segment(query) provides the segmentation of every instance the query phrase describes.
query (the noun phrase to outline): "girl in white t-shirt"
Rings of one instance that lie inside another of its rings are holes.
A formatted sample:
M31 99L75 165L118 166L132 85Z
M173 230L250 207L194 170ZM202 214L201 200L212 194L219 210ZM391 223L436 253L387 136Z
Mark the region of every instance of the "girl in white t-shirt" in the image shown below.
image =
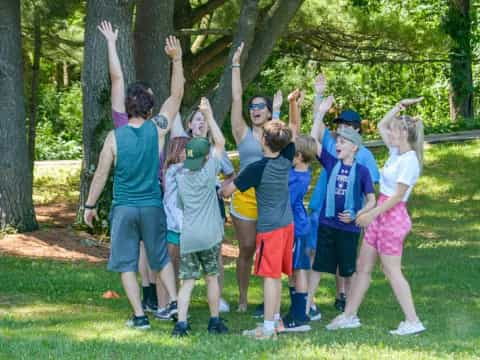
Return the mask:
M420 174L423 160L423 124L420 120L407 116L397 115L401 110L422 100L422 98L402 100L386 114L379 124L379 129L382 139L389 149L389 156L381 172L380 185L380 196L375 208L358 216L356 222L358 226L367 227L357 266L357 272L352 282L352 286L344 313L338 316L327 326L328 331L343 328L355 328L361 326L357 311L370 284L372 271L379 255L382 264L382 268L391 285L395 295L405 315L405 321L402 321L397 329L389 332L395 335L407 335L422 332L425 328L417 316L412 297L410 287L401 270L401 259L404 241L411 228L411 220L408 214L406 204L409 196Z

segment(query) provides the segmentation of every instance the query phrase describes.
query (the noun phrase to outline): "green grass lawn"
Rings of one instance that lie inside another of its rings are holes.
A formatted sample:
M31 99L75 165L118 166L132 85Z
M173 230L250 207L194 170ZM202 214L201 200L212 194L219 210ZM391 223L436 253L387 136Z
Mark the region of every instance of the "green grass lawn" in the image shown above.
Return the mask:
M391 337L387 331L397 326L402 319L402 314L382 273L377 269L373 277L373 284L360 310L363 326L359 329L334 332L327 332L324 327L336 314L333 308L334 280L326 275L316 298L325 319L313 324L313 331L299 335L281 335L277 341L258 342L241 336L241 330L254 327L256 322L250 315L231 313L225 315L231 335L217 337L208 335L205 328L208 317L204 281L199 282L194 294L190 313L193 335L183 339L171 339L172 323L152 320L152 330L144 332L125 329L124 322L131 313L117 275L107 272L104 264L68 263L1 256L0 261L0 358L135 359L267 359L271 358L300 359L396 359L403 358L426 359L458 358L465 359L480 358L480 141L466 143L436 145L427 150L424 174L416 188L409 206L414 225L412 234L408 237L404 254L404 271L411 284L417 309L428 330L422 335L403 338ZM223 296L236 308L237 295L234 267L230 264L226 270L226 288ZM253 279L249 299L253 305L261 301L262 292L260 280ZM100 297L109 288L123 295L119 300L105 300ZM283 309L288 308L287 292L284 287ZM385 151L376 153L384 162Z

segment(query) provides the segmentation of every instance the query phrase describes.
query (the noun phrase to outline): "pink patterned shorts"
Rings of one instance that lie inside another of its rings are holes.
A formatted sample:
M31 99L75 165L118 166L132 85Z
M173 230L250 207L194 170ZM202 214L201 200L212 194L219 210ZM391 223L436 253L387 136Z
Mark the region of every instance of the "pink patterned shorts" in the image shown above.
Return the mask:
M402 255L403 245L404 240L410 231L411 229L411 220L407 211L406 202L400 202L391 209L375 218L373 222L368 227L364 236L364 240L378 251L378 253L383 255L400 256ZM379 205L386 201L389 198L381 193L377 203Z

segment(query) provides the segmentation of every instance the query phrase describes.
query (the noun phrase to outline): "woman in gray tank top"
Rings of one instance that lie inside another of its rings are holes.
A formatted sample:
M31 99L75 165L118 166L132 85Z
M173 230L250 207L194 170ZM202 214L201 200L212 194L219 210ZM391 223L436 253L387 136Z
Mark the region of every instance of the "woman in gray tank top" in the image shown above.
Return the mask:
M272 118L272 104L270 99L264 96L253 96L248 103L249 115L252 127L248 126L242 114L242 88L240 72L240 60L244 44L242 43L237 49L232 59L232 101L231 118L232 132L238 149L240 161L240 171L250 164L263 158L263 153L260 139L263 134L263 125ZM239 306L238 311L243 312L247 311L249 281L256 243L256 203L254 191L248 191L244 193L237 192L233 195L231 205L230 212L236 235L239 242L239 255L236 270L239 289Z

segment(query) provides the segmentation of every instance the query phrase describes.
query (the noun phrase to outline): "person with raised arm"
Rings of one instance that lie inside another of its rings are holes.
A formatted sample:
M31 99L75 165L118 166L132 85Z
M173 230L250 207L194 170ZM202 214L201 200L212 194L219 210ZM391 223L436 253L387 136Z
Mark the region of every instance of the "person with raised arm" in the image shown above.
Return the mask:
M381 172L380 183L380 196L376 206L357 217L356 224L366 229L359 256L357 272L346 305L345 312L338 316L327 326L328 331L345 328L355 328L361 326L357 313L371 282L371 273L379 256L383 271L389 281L395 296L405 316L405 321L401 322L397 329L389 331L394 335L410 335L425 331L425 327L417 316L410 287L401 270L402 255L405 239L410 231L412 224L407 209L407 201L421 173L423 161L423 124L421 120L405 115L397 115L400 111L404 110L409 106L420 102L422 98L402 100L391 109L379 123L378 128L382 139L389 149L389 156Z
M327 97L328 101L325 108L318 108L324 99L324 94L327 84L327 79L322 73L316 77L314 86L315 96L313 112L314 116L318 115L320 121L319 125L319 135L322 146L331 154L336 154L336 140L333 132L328 129L323 121L324 117L331 107L333 103L333 97ZM309 203L310 215L312 225L311 240L309 247L315 252L318 235L318 222L322 204L324 200L327 189L327 172L321 171L313 192ZM361 145L356 154L356 162L368 168L372 180L375 185L379 180L379 173L376 161L373 155L369 149ZM361 117L357 112L348 109L343 111L334 121L337 125L337 131L346 128L350 128L361 134ZM336 294L334 307L341 312L345 310L346 297L345 282L344 278L339 275L337 270L336 279ZM311 320L321 320L321 313L313 302L308 310Z
M333 97L329 96L321 102L316 113L311 131L311 135L317 140L318 150L318 158L327 175L327 189L321 208L319 220L317 245L311 272L309 278L309 296L308 305L312 304L314 296L320 280L320 273L336 274L338 269L339 275L344 278L347 298L352 276L355 272L358 242L360 235L360 228L354 222L357 216L370 209L375 205L375 193L369 170L357 162L356 157L362 143L361 135L351 127L341 128L337 133L335 148L335 153L330 153L324 144L325 128L323 121L323 116L333 103Z
M139 329L148 329L150 324L142 306L136 275L139 260L140 240L143 240L149 265L154 273L157 285L162 284L166 287L170 300L166 310L171 317L177 313L175 278L173 268L168 255L166 243L166 223L158 177L160 162L159 153L164 144L166 135L170 129L174 116L178 111L182 100L184 84L181 47L179 42L173 35L166 39L165 52L172 60L172 91L157 115L151 117L154 103L152 92L143 85L136 83L129 86L127 90L127 97L123 96L123 77L115 47L118 30L113 31L109 22L102 22L99 29L107 39L111 75L113 80L112 85L112 110L117 111L126 111L129 123L110 132L107 136L100 154L98 165L93 178L85 206L84 221L89 226L93 226L93 219L97 217L96 204L106 183L111 167L115 167L111 221L111 250L108 265L108 270L120 273L123 286L134 312L133 316L127 322L127 326ZM124 99L123 106L118 99Z
M179 207L183 210L183 218L180 236L180 265L179 278L183 280L179 293L178 321L175 325L172 334L174 336L183 336L188 335L190 327L187 321L187 314L191 296L195 283L204 273L206 277L210 317L207 329L210 334L223 334L229 331L219 316L220 289L218 280L219 270L219 258L224 231L224 224L218 204L217 192L215 185L224 151L225 140L221 131L213 117L213 113L208 99L202 98L199 108L210 130L213 140L213 152L210 151L210 141L205 137L192 137L186 146L186 159L181 170L175 175L177 186Z
M263 125L272 119L272 102L267 96L255 95L248 100L248 112L252 127L248 126L243 116L243 103L242 98L243 92L241 80L241 57L244 46L243 41L232 56L232 96L231 123L233 136L238 150L240 161L240 172L250 164L263 158L263 153L261 140L263 136ZM247 311L249 280L255 251L257 212L257 207L254 187L244 192L237 191L233 194L230 207L230 212L236 235L239 242L239 256L237 260L236 272L239 290L239 300L238 311L243 312ZM258 309L258 315L263 315L263 307Z

